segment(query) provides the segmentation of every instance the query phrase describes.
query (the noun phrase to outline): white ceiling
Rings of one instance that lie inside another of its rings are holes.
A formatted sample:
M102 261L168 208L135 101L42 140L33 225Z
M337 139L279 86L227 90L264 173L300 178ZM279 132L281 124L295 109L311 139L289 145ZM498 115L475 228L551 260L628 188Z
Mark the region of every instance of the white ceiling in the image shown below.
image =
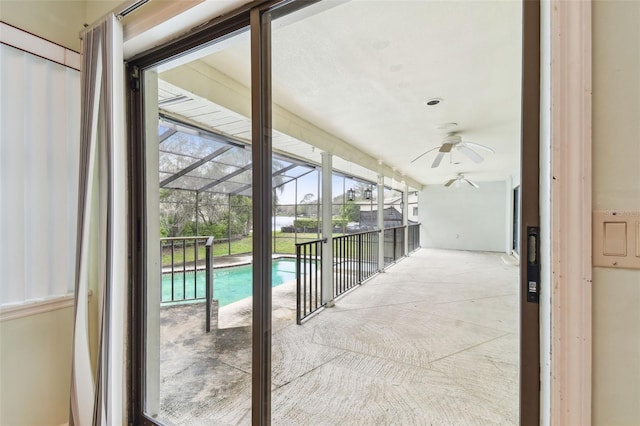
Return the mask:
M398 181L404 174L424 184L442 183L461 172L476 181L501 180L519 173L521 47L521 5L519 1L353 1L347 2L322 2L315 7L322 10L316 13L308 9L273 23L272 73L274 103L388 165L396 169ZM427 149L437 146L446 134L439 126L451 122L459 123L456 129L464 139L492 147L496 154L480 152L486 160L478 165L458 152L452 159L460 164L450 164L447 157L436 170L429 167L436 153L432 152L412 164L412 160ZM246 37L239 37L237 41L201 60L247 87L250 81L249 46ZM428 107L423 102L435 97L444 99L440 106Z

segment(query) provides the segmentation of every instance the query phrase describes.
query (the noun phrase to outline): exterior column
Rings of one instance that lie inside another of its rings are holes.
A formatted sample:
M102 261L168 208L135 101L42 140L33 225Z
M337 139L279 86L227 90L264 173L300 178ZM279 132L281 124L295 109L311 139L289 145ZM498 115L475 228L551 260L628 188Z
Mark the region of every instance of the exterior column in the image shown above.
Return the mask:
M328 307L334 306L333 297L333 254L332 225L332 154L324 151L321 155L322 160L321 177L321 208L322 238L327 240L322 247L322 269L321 273L322 297L322 302Z
M380 231L379 236L379 245L378 268L381 273L384 271L384 243L385 245L384 236L384 175L378 175L377 196L377 226Z
M402 211L402 223L404 227L404 251L405 257L408 253L408 237L409 233L408 226L408 186L403 180Z

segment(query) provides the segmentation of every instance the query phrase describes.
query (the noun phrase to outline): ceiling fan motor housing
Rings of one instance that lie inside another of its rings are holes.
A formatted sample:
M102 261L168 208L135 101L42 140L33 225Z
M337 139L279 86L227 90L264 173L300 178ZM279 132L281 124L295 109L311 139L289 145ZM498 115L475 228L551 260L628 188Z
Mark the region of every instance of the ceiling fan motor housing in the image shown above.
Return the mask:
M462 138L458 135L451 134L445 138L442 142L442 144L451 144L453 145L461 142L462 140Z

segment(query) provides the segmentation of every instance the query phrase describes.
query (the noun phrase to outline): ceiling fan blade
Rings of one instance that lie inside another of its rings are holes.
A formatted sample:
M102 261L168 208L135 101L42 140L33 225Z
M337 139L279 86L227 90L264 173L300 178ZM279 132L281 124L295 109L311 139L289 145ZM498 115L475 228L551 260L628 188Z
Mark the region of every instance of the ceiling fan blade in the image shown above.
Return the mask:
M483 161L483 158L478 154L476 152L465 146L458 146L458 149L464 153L466 155L473 161L476 163L479 163Z
M443 143L440 147L439 152L444 153L450 152L455 144L453 143Z
M480 188L478 187L480 186L475 183L467 179L462 179L465 181L471 186L475 188Z
M465 141L458 144L462 146L473 147L479 149L484 150L491 153L495 153L495 152L492 148L479 144L472 142Z
M455 182L458 180L455 178L453 179L452 179L448 181L444 184L445 187L449 187L450 186Z
M440 162L441 162L443 157L444 157L445 153L440 151L435 158L432 164L431 168L435 168L439 166Z
M435 150L439 148L440 147L435 147L431 149L430 149L425 152L421 154L417 157L410 162L413 163L422 157L430 152Z

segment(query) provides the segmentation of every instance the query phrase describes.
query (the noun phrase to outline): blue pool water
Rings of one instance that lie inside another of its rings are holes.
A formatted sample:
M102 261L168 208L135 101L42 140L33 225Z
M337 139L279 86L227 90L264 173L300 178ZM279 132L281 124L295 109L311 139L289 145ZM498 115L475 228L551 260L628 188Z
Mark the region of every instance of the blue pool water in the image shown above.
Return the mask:
M214 299L219 300L219 306L223 306L251 296L252 292L252 264L234 267L214 269ZM205 298L205 270L196 272L195 281L193 272L186 272L186 283L182 273L174 273L173 298L172 295L172 280L170 274L162 274L162 302L182 301L186 299ZM272 288L289 281L296 280L296 262L292 259L279 259L272 262Z

